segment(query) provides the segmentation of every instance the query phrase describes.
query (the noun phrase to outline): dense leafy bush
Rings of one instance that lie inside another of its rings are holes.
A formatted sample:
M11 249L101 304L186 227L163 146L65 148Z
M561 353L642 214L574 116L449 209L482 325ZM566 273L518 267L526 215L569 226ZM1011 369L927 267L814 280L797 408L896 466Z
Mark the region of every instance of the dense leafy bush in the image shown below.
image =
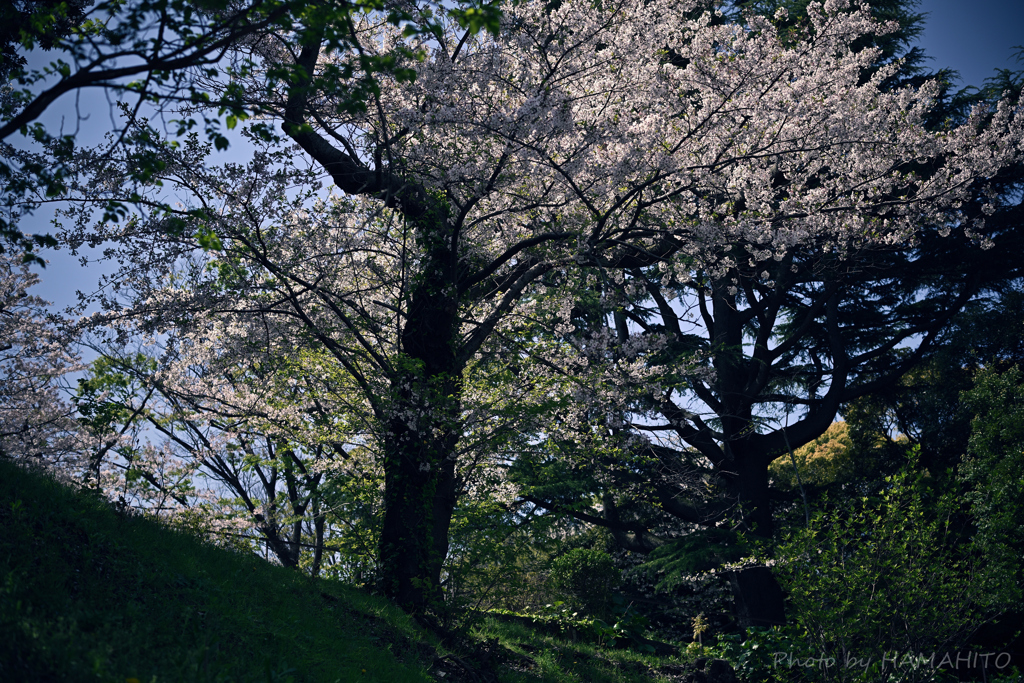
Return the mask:
M613 559L604 551L594 549L576 548L553 560L550 575L553 584L567 593L582 611L594 616L606 616L612 605L612 592L620 580L619 570L615 567Z
M980 374L973 389L963 395L963 403L967 412L974 415L969 445L969 452L961 468L961 477L972 488L967 497L972 514L979 528L979 541L988 553L1008 552L1007 561L1014 563L1018 570L1017 578L1020 582L1021 553L1024 549L1024 530L1020 522L1024 513L1024 374L1017 366L999 374L991 370Z
M833 662L832 666L805 667L786 673L785 680L865 681L888 680L890 673L903 681L932 680L943 672L937 667L943 653L961 651L974 631L1014 601L1013 573L999 554L990 553L973 540L955 495L934 491L933 480L906 472L888 479L882 494L876 499L863 498L846 507L831 508L814 516L808 528L791 531L778 549L774 572L789 594L793 624L808 645L789 649L789 655L803 661L809 656ZM935 667L913 665L910 659L938 653ZM901 664L909 657L901 669L891 662L894 655ZM890 660L888 674L884 670L886 658Z

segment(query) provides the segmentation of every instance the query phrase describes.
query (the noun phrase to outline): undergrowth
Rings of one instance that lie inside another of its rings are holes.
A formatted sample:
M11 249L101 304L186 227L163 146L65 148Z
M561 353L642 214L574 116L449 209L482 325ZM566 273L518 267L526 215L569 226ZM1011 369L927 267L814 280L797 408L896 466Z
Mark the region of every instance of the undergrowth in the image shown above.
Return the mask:
M505 651L506 664L498 677L502 683L524 683L536 681L547 683L591 682L598 683L645 683L672 680L683 672L683 662L675 657L659 657L633 649L603 647L583 637L574 638L572 633L555 634L542 628L524 623L510 622L495 616L487 616L480 621L473 631L474 637L484 642L499 642Z

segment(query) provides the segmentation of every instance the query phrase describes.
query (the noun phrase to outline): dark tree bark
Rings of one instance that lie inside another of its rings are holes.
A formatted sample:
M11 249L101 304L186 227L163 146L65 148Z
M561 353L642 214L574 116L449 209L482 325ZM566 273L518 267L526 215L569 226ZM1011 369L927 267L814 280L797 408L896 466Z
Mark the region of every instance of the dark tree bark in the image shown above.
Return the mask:
M422 614L439 604L442 565L449 548L449 528L456 501L456 447L460 434L461 382L464 363L455 355L459 337L455 274L451 256L445 248L446 221L442 218L435 223L421 226L419 236L431 257L412 293L407 322L401 337L403 355L396 370L385 444L385 477L384 516L380 545L384 590L405 609Z
M735 601L737 622L742 629L755 626L766 627L785 624L784 594L768 567L749 567L739 570L729 571L728 577Z

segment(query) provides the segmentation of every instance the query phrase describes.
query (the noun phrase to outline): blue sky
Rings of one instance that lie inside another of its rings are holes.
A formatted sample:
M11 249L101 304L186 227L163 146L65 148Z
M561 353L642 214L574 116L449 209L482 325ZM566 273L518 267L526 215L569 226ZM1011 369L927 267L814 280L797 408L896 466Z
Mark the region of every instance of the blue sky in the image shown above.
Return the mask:
M927 66L936 69L950 66L961 73L961 85L979 85L998 68L1024 69L1024 63L1015 63L1013 46L1024 44L1024 0L922 0L918 10L928 15L920 43L932 60ZM55 303L53 309L60 309L75 302L75 290L92 291L99 273L79 267L77 260L66 252L47 251L44 255L51 263L41 274L43 282L33 293ZM31 232L48 232L50 216L43 210L26 222L23 228ZM92 114L98 121L106 115L106 111ZM56 104L68 106L73 102L67 98Z
M1014 61L1012 46L1024 44L1024 0L922 0L918 10L927 15L924 33L920 42L926 53L934 59L928 64L933 68L951 67L961 73L961 85L979 85L998 68L1024 68L1024 63L1018 64Z

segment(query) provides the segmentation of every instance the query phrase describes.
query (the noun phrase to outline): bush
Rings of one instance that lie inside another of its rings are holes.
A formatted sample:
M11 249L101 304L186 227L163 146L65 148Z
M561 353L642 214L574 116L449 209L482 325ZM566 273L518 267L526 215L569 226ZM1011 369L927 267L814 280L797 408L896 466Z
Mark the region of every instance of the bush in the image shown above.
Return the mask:
M791 532L778 550L774 572L789 595L791 616L813 655L836 663L831 667L806 668L789 673L789 680L888 680L887 672L847 665L852 661L882 663L885 657L939 653L961 651L971 634L1005 607L1013 598L1012 571L976 545L960 513L957 497L933 492L926 477L905 473L889 478L879 499L861 499L847 511L832 509L815 516L809 528ZM908 667L892 671L904 681L929 681L939 672L930 667Z
M592 616L603 617L607 615L612 605L612 592L618 585L620 578L619 570L615 567L613 559L605 552L593 549L577 548L553 560L550 574L550 578L555 587L565 591L575 604L583 611Z
M1024 515L1024 375L1019 368L1013 367L1000 374L990 370L979 374L974 388L962 395L965 410L974 415L967 456L960 470L962 480L971 488L966 497L979 530L978 540L990 554L1009 552L1009 559L1019 559L1024 551L1024 529L1020 522Z

